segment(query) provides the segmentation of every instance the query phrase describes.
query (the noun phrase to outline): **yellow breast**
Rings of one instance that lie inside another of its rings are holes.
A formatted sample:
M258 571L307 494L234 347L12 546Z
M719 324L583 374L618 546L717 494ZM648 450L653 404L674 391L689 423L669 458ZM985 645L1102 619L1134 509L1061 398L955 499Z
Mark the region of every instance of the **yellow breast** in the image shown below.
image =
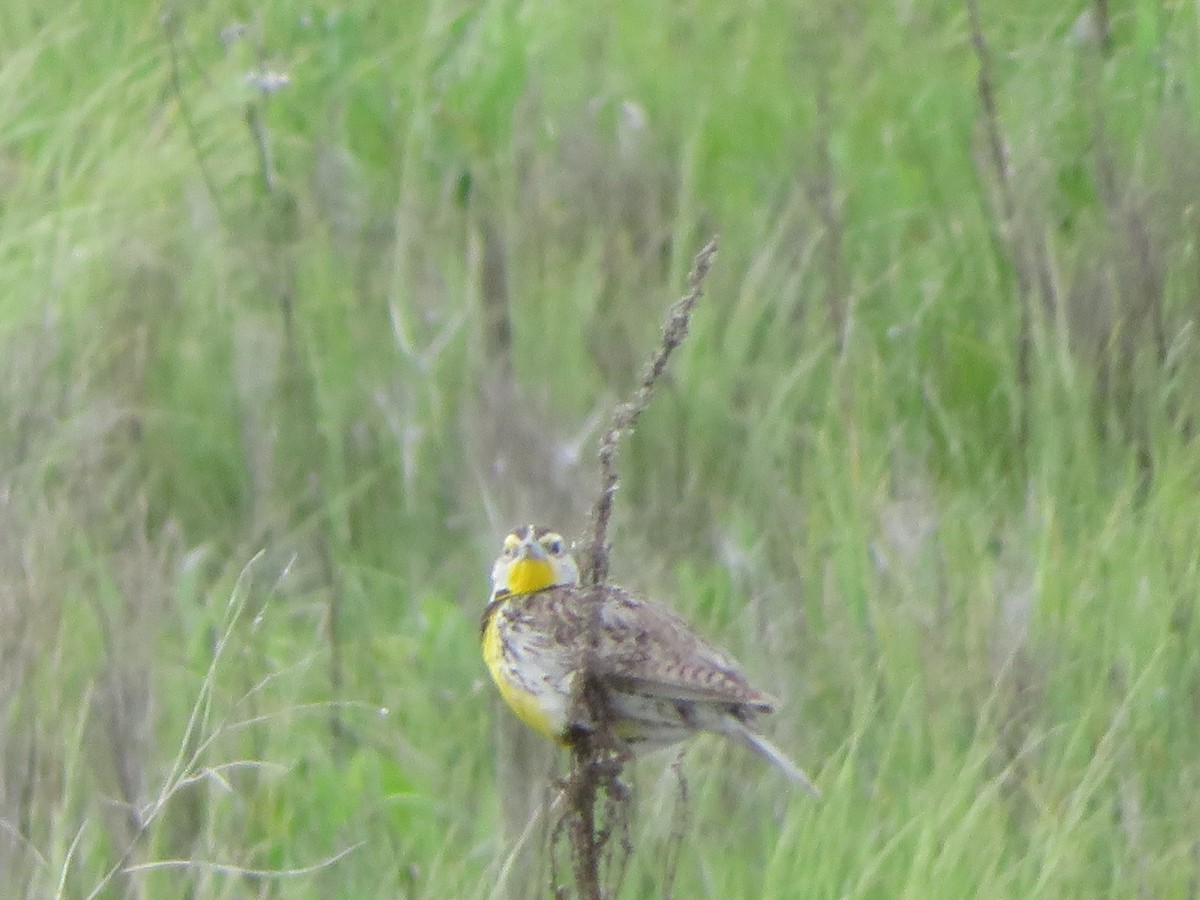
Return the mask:
M544 702L545 698L523 686L510 676L510 662L505 660L500 626L504 606L500 605L492 612L483 630L482 641L483 656L492 677L506 703L526 725L549 738L559 740L561 736L557 733L556 724Z
M554 585L557 579L554 568L549 560L543 559L522 558L514 561L508 569L507 584L503 585L510 593L517 595L535 593Z

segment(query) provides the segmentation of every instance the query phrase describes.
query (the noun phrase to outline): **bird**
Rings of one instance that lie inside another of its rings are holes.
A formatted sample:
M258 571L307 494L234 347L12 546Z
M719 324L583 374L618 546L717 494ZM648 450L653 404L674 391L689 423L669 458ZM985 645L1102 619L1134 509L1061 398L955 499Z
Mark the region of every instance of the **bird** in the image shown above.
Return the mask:
M774 712L775 699L750 684L736 660L709 641L668 605L638 597L613 584L581 586L580 570L561 533L547 526L525 525L508 533L491 571L491 594L481 617L480 636L484 661L504 701L523 723L561 745L569 745L574 734L591 729L579 697L587 677L600 687L612 733L630 755L675 744L700 732L716 733L744 744L814 796L821 797L816 785L790 758L756 729L758 716Z

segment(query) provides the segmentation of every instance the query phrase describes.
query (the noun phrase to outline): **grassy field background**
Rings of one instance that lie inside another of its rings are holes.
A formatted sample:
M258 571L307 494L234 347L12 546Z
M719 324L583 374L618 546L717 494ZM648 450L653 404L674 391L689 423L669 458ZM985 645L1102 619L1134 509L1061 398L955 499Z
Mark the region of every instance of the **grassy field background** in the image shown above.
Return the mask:
M748 755L703 737L684 761L691 802L681 816L667 755L638 763L627 897L659 897L674 832L682 832L675 897L1196 897L1200 892L1200 463L1196 445L1200 204L1200 15L1193 3L986 4L976 30L967 4L822 2L559 3L14 3L0 39L0 897L482 897L549 893L538 839L499 877L529 808L541 800L552 759L500 709L477 652L477 625L493 550L510 526L538 518L580 535L598 483L594 448L613 405L629 391L697 249L719 231L722 247L690 337L621 459L613 565L616 580L671 602L734 652L784 704L767 729L823 786L819 807Z

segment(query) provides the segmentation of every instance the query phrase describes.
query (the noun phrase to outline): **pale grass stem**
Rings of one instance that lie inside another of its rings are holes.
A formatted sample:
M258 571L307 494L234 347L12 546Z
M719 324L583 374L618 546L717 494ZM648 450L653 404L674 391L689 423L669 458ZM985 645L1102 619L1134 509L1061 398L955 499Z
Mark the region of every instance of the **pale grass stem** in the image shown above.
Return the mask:
M201 781L213 781L229 792L233 790L223 773L237 769L275 769L286 772L286 768L259 760L234 760L212 766L202 765L201 760L219 737L298 711L327 711L332 706L359 706L367 709L367 704L316 703L290 707L275 713L259 715L236 721L218 722L199 742L195 739L209 713L219 669L244 612L248 594L247 583L251 572L265 553L259 550L241 570L226 605L222 631L214 644L212 656L200 685L173 761L156 799L145 809L137 812L139 828L121 856L88 895L89 900L98 897L117 876L157 870L195 867L210 872L247 875L262 878L290 878L310 874L329 867L361 846L361 842L341 850L327 858L308 866L269 870L259 870L205 860L165 860L128 864L128 859L150 827L158 820L173 797L186 787ZM237 706L261 690L281 673L272 673L259 681L238 700ZM61 874L59 896L63 893L71 856L70 852ZM294 557L281 571L277 581L282 580L294 562ZM71 847L78 843L83 830L82 826Z

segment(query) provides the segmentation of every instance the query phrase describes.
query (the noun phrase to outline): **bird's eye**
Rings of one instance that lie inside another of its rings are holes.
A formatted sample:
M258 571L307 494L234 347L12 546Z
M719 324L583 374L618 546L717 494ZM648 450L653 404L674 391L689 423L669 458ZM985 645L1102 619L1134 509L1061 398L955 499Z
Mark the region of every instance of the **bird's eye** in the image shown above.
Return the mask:
M557 535L547 535L543 540L543 545L551 555L557 556L562 554L564 550L564 543L562 538Z
M504 540L502 553L505 558L514 558L517 554L520 544L520 540L514 534L510 534Z

